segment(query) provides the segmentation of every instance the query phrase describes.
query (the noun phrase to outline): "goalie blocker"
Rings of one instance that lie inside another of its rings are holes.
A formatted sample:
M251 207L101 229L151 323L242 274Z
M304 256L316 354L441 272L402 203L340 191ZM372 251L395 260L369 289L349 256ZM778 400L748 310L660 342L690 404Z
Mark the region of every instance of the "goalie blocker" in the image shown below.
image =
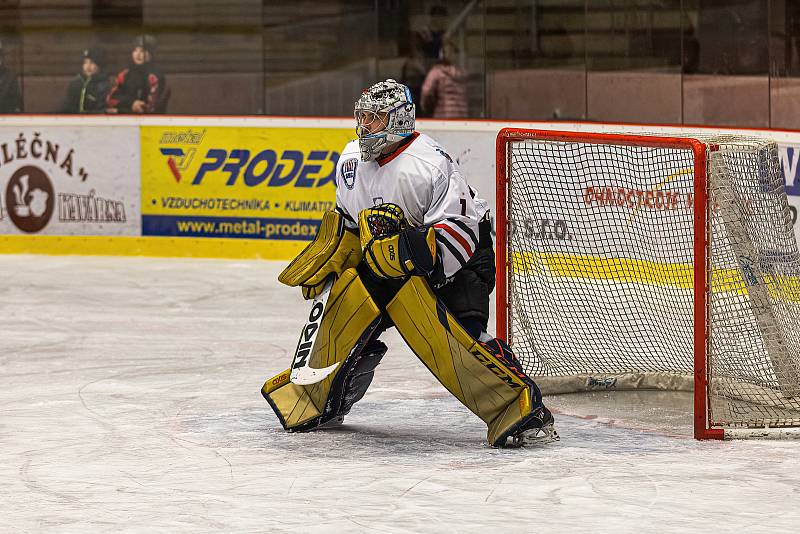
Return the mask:
M334 213L322 220L338 228L334 233L319 231L326 244L313 242L278 278L289 285L305 285L303 281L319 282L332 274L338 276L333 284L319 327L316 341L304 364L316 369L335 366L333 371L318 383L302 385L291 382L289 369L268 380L262 388L262 394L272 407L284 428L289 431L307 431L342 419L365 393L374 375L374 371L386 351L386 346L377 339L382 331L394 325L407 344L439 381L468 408L488 425L487 439L492 446L521 445L530 437L538 438L544 431L549 439L558 437L552 429L553 417L543 405L539 388L523 371L507 346L497 339L484 344L472 337L435 294L424 277L399 273L429 268L424 250L414 250L407 255L414 260L395 263L397 276L387 278L387 269L375 271L375 257L368 254L356 267L342 268L346 262L334 265L318 258L350 258L351 254L341 249L353 246L353 239L330 237L348 231L335 220L339 215ZM326 275L322 278L306 269L303 276L293 276L292 270L311 265ZM366 235L362 223L361 242L386 240L386 235ZM422 239L405 239L406 243L418 242L430 254L429 241L421 234ZM389 241L384 241L388 259ZM360 256L361 249L350 251Z

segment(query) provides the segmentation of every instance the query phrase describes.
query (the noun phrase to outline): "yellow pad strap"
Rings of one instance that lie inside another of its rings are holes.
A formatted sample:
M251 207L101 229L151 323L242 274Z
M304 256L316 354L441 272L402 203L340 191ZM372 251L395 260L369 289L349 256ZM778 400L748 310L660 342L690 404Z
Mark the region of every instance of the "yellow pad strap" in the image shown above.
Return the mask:
M509 370L493 355L469 335L432 292L424 278L414 276L407 281L387 307L387 312L401 335L409 346L441 383L466 406L488 425L488 441L493 445L511 428L531 412L530 390L525 382Z
M282 283L292 287L300 285L307 286L315 286L322 283L332 273L338 275L345 270L351 267L355 267L361 260L361 249L358 235L344 229L344 221L341 215L334 211L324 213L316 238L284 269L277 279Z
M373 301L366 288L353 267L342 273L331 289L312 353L308 356L308 365L315 368L322 368L345 361L361 337L374 322L380 317L381 311ZM267 381L262 389L262 393L274 408L285 428L290 429L319 417L326 406L332 385L343 365L339 365L334 372L320 382L305 386L296 385L289 380L290 370Z

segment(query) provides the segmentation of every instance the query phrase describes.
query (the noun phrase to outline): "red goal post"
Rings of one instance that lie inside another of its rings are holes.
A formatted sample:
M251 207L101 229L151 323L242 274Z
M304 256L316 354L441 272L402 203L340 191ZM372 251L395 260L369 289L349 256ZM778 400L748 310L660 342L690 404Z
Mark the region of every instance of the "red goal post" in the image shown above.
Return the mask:
M800 276L758 272L750 286L751 260L764 267L768 260L799 268L796 242L791 248L784 233L763 240L780 243L780 255L769 249L758 257L762 244L738 244L739 234L754 238L784 219L785 193L770 185L769 191L752 193L767 179L759 175L763 166L774 182L773 145L761 140L728 136L713 138L553 131L505 128L497 135L496 171L497 336L508 340L526 369L540 381L558 383L550 392L592 389L591 384L621 384L635 374L636 387L672 389L676 379L685 375L694 391L694 437L700 439L761 436L769 428L778 428L777 437L789 434L800 422L797 348L795 340L763 338L763 334L800 325L793 292ZM631 337L637 347L622 347L618 362L610 345L590 341L597 332L616 334ZM739 205L743 190L753 197L746 202L768 205L772 212L745 220ZM737 345L735 329L744 315L749 346ZM709 194L710 158L715 158L714 169L718 176L713 200ZM766 310L776 301L790 300L789 312ZM747 351L757 354L757 363L733 361ZM546 221L559 222L560 232L547 232ZM724 192L731 190L734 208L726 208ZM748 416L741 413L760 403L771 404L769 409L758 406ZM631 323L642 330L624 332ZM719 326L712 344L712 323ZM665 194L674 205L664 209ZM668 339L674 331L683 337ZM712 346L717 359L709 358Z

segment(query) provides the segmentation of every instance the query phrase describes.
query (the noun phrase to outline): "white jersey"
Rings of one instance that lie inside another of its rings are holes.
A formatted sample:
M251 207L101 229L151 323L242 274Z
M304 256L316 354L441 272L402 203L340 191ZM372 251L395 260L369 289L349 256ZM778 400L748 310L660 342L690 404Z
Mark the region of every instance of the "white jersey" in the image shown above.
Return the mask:
M488 211L488 203L477 196L467 183L457 165L443 148L429 136L416 132L413 139L388 156L365 162L361 161L358 141L354 140L346 145L337 163L336 176L337 193L336 198L337 207L348 219L349 227L357 226L358 215L361 210L384 203L393 203L399 205L411 226L431 226L435 228L438 253L438 258L442 263L445 277L450 277L468 262L477 248L479 235L478 224Z

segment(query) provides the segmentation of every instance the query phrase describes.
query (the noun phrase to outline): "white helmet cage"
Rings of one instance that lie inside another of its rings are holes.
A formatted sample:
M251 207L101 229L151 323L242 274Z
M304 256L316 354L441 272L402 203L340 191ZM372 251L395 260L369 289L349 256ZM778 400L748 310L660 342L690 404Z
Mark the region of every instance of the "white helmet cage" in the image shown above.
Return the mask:
M356 132L358 136L362 160L367 161L375 159L387 145L400 141L413 133L415 126L415 107L409 88L391 78L373 85L364 91L356 102L354 113L357 123ZM363 125L371 121L364 120L364 114L371 114L375 116L382 113L387 113L385 129L372 133Z

